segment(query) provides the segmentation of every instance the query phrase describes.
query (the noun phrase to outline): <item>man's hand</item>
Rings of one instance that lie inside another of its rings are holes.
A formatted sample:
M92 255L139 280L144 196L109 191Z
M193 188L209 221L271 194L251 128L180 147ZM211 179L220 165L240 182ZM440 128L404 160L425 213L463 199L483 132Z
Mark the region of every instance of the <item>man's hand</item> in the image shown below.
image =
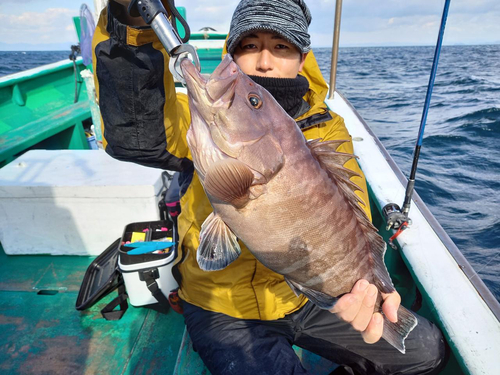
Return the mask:
M336 304L330 311L337 314L339 317L352 325L354 329L360 331L365 342L370 344L375 343L381 338L383 330L383 316L378 312L373 312L377 298L378 290L374 285L361 278L353 287L350 293L346 294L340 298ZM397 322L397 313L401 300L400 295L395 291L389 294L382 293L382 309L387 318L394 323Z

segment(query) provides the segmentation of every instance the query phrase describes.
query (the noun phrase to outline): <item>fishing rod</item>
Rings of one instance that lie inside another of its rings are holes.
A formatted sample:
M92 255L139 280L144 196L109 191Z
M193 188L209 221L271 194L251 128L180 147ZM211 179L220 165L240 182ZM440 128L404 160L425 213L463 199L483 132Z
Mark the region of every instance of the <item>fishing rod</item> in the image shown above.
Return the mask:
M445 2L437 41L434 56L426 97L416 144L414 152L414 156L410 175L406 189L404 202L401 209L396 203L388 203L383 209L384 216L386 216L387 230L392 228L399 230L389 239L389 244L393 246L392 242L411 222L408 216L411 204L411 200L414 190L416 172L421 149L426 122L436 75L443 39L449 8L451 0L445 0Z

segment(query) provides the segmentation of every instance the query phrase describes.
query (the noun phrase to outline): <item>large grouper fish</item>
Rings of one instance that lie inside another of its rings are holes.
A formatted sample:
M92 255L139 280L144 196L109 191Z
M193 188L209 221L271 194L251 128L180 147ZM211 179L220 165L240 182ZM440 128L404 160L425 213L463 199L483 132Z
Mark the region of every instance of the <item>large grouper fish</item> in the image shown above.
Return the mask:
M336 152L336 148L346 140L334 141L306 140L296 123L264 88L258 85L242 72L228 54L208 79L202 76L188 59L182 60L181 65L187 85L192 123L187 134L187 139L197 173L213 208L213 212L202 225L197 258L200 268L207 271L222 270L240 255L239 238L256 258L270 269L284 276L287 282L297 295L303 294L320 308L331 309L339 296L349 292L357 281L363 278L374 284L380 292L389 293L395 290L383 260L386 244L359 205L360 200L354 192L360 188L349 180L355 173L342 165L354 155ZM384 317L383 338L404 354L404 340L417 323L416 316L400 305L397 324ZM380 293L376 308L381 311Z

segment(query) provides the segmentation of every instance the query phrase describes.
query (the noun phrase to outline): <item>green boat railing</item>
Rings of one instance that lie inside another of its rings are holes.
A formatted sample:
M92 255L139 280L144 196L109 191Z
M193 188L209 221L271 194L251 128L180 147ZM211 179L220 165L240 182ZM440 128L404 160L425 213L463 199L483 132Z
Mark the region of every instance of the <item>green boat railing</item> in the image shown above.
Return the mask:
M84 68L81 59L77 59L76 65L78 77L75 81L74 66L72 61L62 61L0 78L0 167L11 161L21 153L32 148L51 149L89 149L83 125L90 117L90 110L85 85L79 74ZM75 103L75 90L77 102Z

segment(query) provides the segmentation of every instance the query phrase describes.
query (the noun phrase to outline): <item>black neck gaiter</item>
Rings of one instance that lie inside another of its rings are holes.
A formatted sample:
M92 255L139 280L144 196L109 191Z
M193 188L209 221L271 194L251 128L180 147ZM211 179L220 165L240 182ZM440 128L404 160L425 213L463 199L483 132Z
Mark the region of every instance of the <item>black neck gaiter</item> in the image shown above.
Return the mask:
M310 108L307 102L303 101L303 97L307 92L309 88L309 81L303 76L298 75L296 78L274 78L250 75L249 77L255 82L265 88L291 117L295 119L304 113Z

